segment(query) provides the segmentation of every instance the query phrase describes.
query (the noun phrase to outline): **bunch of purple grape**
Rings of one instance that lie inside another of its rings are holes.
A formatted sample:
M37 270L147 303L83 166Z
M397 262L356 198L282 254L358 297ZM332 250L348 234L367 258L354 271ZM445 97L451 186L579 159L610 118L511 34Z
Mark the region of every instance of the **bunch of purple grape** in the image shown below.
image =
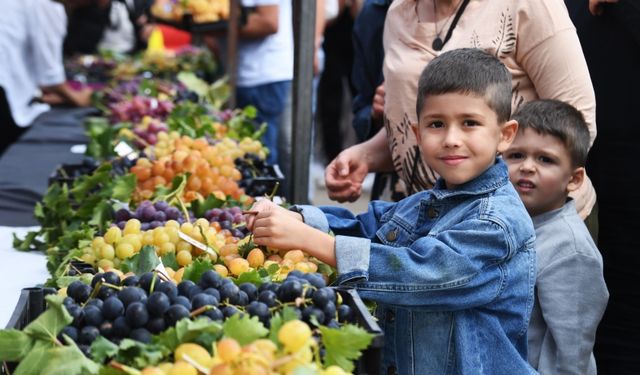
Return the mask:
M135 140L134 143L139 149L144 149L145 145L144 141L145 142L150 145L154 145L158 142L157 134L160 132L168 132L168 126L162 122L154 119L150 122L146 128L138 126L134 127L133 132L136 136L140 138Z
M159 119L166 119L169 114L172 110L174 106L172 102L143 96L133 96L132 98L122 101L109 104L110 120L112 123L123 122L132 122L136 123L142 120L143 117L147 115Z
M244 238L249 232L248 228L244 225L245 221L244 216L240 207L231 207L229 208L214 208L205 212L204 217L211 223L217 222L220 226L221 229L226 229L230 231L235 238Z
M174 220L180 223L184 223L184 216L178 208L171 206L166 201L160 201L153 203L147 200L141 203L134 211L124 208L118 210L115 215L115 223L120 229L124 229L126 222L130 219L138 219L141 223L141 230L145 231L150 229L154 229L165 225L166 221L170 220Z

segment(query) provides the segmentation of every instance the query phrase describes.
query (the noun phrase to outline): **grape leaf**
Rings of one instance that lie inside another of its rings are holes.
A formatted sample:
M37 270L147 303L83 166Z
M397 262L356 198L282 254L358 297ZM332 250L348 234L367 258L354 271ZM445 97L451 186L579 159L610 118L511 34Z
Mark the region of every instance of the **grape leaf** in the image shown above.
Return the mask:
M100 335L91 345L91 355L94 360L98 363L104 363L107 358L112 358L116 354L118 350L118 346L112 342Z
M221 336L222 331L222 327L219 323L212 321L207 318L200 318L195 320L183 319L176 324L176 334L178 339L181 343L190 342L203 333L207 333Z
M55 347L46 351L46 359L39 370L38 374L57 375L73 375L98 374L100 367L99 365L86 357L74 344L70 346Z
M361 351L367 348L370 344L374 336L362 328L351 324L347 324L337 329L334 329L322 326L319 327L322 337L322 341L326 350L324 360L326 366L336 365L344 369L349 372L353 371L354 367L353 361L357 360L362 355Z
M111 196L113 199L124 202L128 202L131 198L132 194L135 190L137 180L135 175L131 173L114 179Z
M239 316L242 314L235 314L226 320L223 325L223 330L226 337L234 338L242 346L246 345L258 339L265 337L269 332L259 320L257 317L250 317L247 315Z
M155 251L155 247L147 245L141 248L140 252L129 258L125 260L121 263L121 271L125 273L130 272L140 275L153 270L160 264L160 260Z
M255 284L257 286L259 286L266 282L270 282L270 276L266 269L261 269L259 270L253 270L242 273L238 278L234 280L235 284L239 285L247 282Z
M183 280L190 280L198 283L202 275L207 271L213 269L212 261L208 259L198 258L185 268L183 275Z
M174 270L178 270L180 267L177 261L176 257L175 252L169 252L160 259L165 267L169 267Z
M177 76L177 80L185 86L189 90L195 92L198 96L202 97L206 96L209 88L209 85L203 80L197 77L194 73L190 72L180 72Z
M191 202L191 209L196 217L205 217L205 212L211 209L223 207L225 203L225 200L220 199L212 194L205 199L200 198L195 200Z
M278 345L282 346L278 339L278 333L282 325L289 321L299 319L299 317L294 308L290 306L284 306L282 310L275 314L272 318L270 322L270 328L269 339Z
M137 368L143 368L147 366L154 365L160 362L169 354L169 350L165 346L154 344L145 344L129 339L123 339L120 344L115 359L117 362Z
M64 327L72 322L74 320L61 303L65 297L58 295L48 295L46 299L48 303L48 309L41 314L33 321L24 328L23 332L32 338L38 340L43 340L50 343L53 342Z
M28 335L21 331L13 329L8 329L4 330L0 330L0 361L6 361L15 362L19 361L26 356L33 346L34 342Z
M42 341L37 341L33 347L25 357L20 362L13 373L13 375L37 375L41 374L41 369L43 368L46 361L47 354L47 350L51 348L51 343L46 343Z

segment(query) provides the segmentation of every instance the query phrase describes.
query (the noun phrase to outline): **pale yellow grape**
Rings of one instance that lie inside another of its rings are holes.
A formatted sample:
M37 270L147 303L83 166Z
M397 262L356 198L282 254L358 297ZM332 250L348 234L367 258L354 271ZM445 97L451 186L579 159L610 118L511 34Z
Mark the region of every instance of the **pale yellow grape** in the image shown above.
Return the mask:
M215 264L213 267L215 271L223 277L227 277L228 275L228 269L223 265L219 264Z
M119 269L121 264L122 260L118 258L115 258L112 260L113 266L115 269Z
M104 236L104 239L107 244L113 245L117 243L122 237L122 234L120 230L117 226L111 226L107 231Z
M126 259L134 255L135 251L133 245L129 243L121 243L116 247L115 252L116 250L116 256L120 259Z
M87 253L84 253L80 258L85 262L92 265L95 263L96 259L95 255Z
M197 363L203 366L207 366L211 358L210 354L206 349L199 345L194 343L183 343L177 347L174 353L174 357L176 361L183 360L184 356L186 355Z
M181 251L186 251L191 252L191 244L190 244L187 242L182 240L178 242L176 246L176 251L180 252Z
M111 260L107 259L100 259L98 262L98 267L104 270L109 270L113 268L114 267L114 263Z
M168 373L173 366L173 364L168 362L164 362L157 365L157 367L161 370L162 370L165 375L168 374Z
M109 244L104 244L100 249L100 258L110 260L114 259L115 255L115 250L113 246Z
M140 373L140 375L165 375L165 374L162 370L157 367L145 367Z
M200 218L195 221L194 226L200 226L204 229L210 228L209 227L209 222L207 219L203 218Z
M97 237L95 237L92 241L92 246L94 249L98 249L103 245L106 243L103 237L99 236Z
M233 275L238 276L243 273L248 271L250 266L248 261L246 259L242 258L234 258L236 259L232 259L229 263L229 270Z
M127 234L122 238L121 243L128 243L132 245L134 249L135 252L139 252L142 246L142 236L139 234Z
M126 222L125 227L123 231L123 234L136 234L140 233L141 226L141 222L137 219L131 219Z
M180 228L181 231L188 236L191 236L194 230L194 226L190 223L188 222L186 222L182 224Z
M178 233L179 229L180 228L172 227L165 227L165 231L169 236L169 241L175 245L180 241L180 238Z
M311 330L307 324L299 320L293 320L284 324L280 329L278 333L278 340L284 345L285 349L292 353L296 352L308 344L312 334Z
M338 366L334 365L332 365L325 369L321 374L324 375L347 375L350 373L348 373L344 370Z
M310 268L307 262L298 262L300 263L296 263L294 269L300 271L304 273L308 273L310 272Z
M168 233L167 233L163 231L162 232L154 233L154 245L159 246L160 246L165 243L171 243L171 239Z
M170 253L175 253L176 251L176 246L172 243L170 242L166 242L159 246L159 251L161 256L164 256Z
M177 221L173 220L169 220L165 222L164 227L167 228L173 228L178 229L180 228L180 224Z
M143 246L152 245L154 244L154 237L153 232L149 231L146 231L142 236L142 242Z
M184 251L179 251L176 256L177 263L181 266L186 266L192 263L192 256L190 252L186 251L182 250Z
M184 361L177 361L168 373L168 375L198 375L198 372L193 366L188 363Z

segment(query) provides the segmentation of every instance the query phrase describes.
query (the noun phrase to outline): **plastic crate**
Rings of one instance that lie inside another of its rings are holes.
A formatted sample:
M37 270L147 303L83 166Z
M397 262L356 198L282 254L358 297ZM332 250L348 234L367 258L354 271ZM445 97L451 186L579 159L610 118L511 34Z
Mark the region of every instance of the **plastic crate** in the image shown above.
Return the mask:
M270 171L267 176L259 176L243 181L245 193L250 196L263 196L266 194L271 194L278 183L280 185L276 191L276 195L280 196L284 181L284 176L278 165L268 165L264 167Z
M355 289L349 288L338 287L334 289L341 294L343 300L355 313L355 322L370 333L375 335L369 347L365 350L356 364L355 375L380 375L382 350L384 343L383 331L377 323L375 318L373 317Z
M48 180L48 186L55 184L66 184L69 186L79 177L83 175L87 175L92 173L95 169L95 167L91 167L84 163L78 164L62 164L55 168Z

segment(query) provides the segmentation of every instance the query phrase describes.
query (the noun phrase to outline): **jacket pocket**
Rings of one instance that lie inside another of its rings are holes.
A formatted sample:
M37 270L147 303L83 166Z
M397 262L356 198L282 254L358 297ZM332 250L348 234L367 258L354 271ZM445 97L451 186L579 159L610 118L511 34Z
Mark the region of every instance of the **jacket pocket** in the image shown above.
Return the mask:
M380 242L386 245L396 247L400 247L407 246L411 244L411 232L403 225L393 219L388 222L382 225L376 232L376 236Z

